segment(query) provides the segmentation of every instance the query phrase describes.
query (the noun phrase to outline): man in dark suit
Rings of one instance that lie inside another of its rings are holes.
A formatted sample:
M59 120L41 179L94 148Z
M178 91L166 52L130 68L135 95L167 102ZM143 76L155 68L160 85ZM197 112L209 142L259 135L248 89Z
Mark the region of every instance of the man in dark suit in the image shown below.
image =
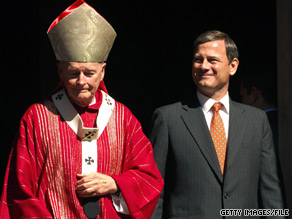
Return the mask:
M231 38L226 34L219 31L209 31L200 35L195 41L192 71L194 81L197 87L197 97L193 100L177 103L159 108L154 113L150 139L154 148L154 155L159 169L165 181L165 186L154 214L151 218L173 218L222 219L228 213L234 216L248 218L257 218L256 213L250 214L250 209L256 209L260 206L266 209L282 209L284 205L278 174L271 129L264 111L232 101L228 96L229 78L236 73L239 62L237 47ZM238 209L237 212L222 211L222 209ZM216 135L220 137L220 141L216 141ZM284 218L279 215L273 218Z
M263 110L267 113L268 118L273 134L275 147L278 149L278 120L277 97L277 78L275 66L274 68L269 65L261 66L259 72L257 69L253 69L253 71L245 71L243 76L241 80L241 87L240 91L242 100L241 102L245 104L259 108ZM254 66L260 66L257 62Z

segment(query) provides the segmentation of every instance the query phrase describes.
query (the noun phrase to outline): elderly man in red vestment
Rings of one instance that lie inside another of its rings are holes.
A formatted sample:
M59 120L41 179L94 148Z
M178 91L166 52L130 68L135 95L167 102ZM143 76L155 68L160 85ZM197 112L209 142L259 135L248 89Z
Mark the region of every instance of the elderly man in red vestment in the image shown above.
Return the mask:
M32 105L26 112L21 120L18 135L12 150L5 177L0 206L0 219L17 218L105 218L109 219L120 218L150 218L153 212L163 186L163 181L154 161L151 144L142 131L141 125L128 108L108 95L104 85L103 79L105 72L106 60L115 39L116 33L109 23L84 1L78 0L61 14L52 24L48 30L48 34L58 62L58 70L61 82L57 89L51 97Z

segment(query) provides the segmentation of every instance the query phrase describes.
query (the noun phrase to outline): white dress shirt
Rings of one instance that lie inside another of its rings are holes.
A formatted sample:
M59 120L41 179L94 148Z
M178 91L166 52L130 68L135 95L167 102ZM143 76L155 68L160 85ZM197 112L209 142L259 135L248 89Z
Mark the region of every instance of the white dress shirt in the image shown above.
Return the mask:
M229 95L227 91L227 94L219 101L217 101L202 94L198 91L197 92L197 96L200 103L201 104L204 115L209 129L210 131L211 118L212 120L213 113L212 109L211 109L214 104L214 103L218 102L222 104L223 105L221 109L220 108L219 113L222 119L224 126L226 135L226 139L228 139L229 125Z

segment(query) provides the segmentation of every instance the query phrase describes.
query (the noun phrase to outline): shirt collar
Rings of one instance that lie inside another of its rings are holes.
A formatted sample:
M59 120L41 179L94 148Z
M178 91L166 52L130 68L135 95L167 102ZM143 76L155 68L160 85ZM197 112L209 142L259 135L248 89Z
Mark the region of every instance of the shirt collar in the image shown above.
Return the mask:
M211 109L214 104L214 103L219 102L223 104L222 110L229 114L229 95L227 91L226 95L219 101L217 101L213 99L202 94L197 90L197 96L200 103L202 107L204 113L208 113Z

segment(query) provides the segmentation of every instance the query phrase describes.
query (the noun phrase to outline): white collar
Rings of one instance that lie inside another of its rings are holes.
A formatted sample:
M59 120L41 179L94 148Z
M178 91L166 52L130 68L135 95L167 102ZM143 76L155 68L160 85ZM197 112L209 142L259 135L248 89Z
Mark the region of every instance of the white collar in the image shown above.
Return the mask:
M115 106L115 101L109 95L102 91L102 101L96 121L97 128L89 128L83 127L83 123L81 118L72 104L69 99L64 89L63 89L53 95L52 94L52 99L55 105L62 116L67 123L76 134L83 140L89 141L95 139L99 138L106 126L112 113ZM86 137L90 134L91 137Z
M197 96L200 103L202 107L203 112L205 113L209 112L214 104L214 103L219 102L223 104L222 110L229 114L229 95L227 91L226 95L223 98L218 101L215 100L202 94L197 90Z

